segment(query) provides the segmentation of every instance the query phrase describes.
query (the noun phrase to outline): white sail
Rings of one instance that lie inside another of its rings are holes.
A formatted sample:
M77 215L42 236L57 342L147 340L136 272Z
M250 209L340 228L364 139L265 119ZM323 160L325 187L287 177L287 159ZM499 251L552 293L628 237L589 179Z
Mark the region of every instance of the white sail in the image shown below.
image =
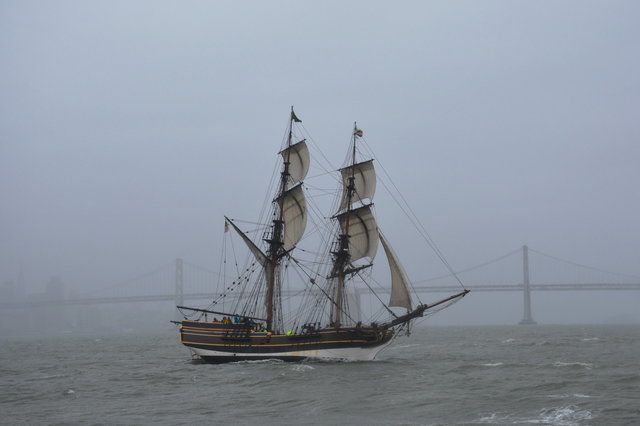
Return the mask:
M393 250L380 232L378 233L388 260L391 274L391 282L392 282L389 306L398 307L403 307L409 310L412 309L411 297L408 288L406 275Z
M373 164L373 160L369 160L364 162L359 163L340 169L342 175L343 187L343 192L339 210L343 210L347 208L348 200L348 191L349 179L353 174L354 180L354 189L355 189L352 201L367 199L372 200L376 187L376 176Z
M303 235L307 224L307 216L306 203L301 183L287 191L283 195L283 209L282 214L284 225L284 249L287 251L293 248L299 242Z
M308 148L304 139L280 152L285 163L289 161L288 171L290 176L287 182L287 188L291 187L297 183L302 181L307 175L310 163L310 158Z
M374 258L376 253L378 244L378 235L376 222L371 210L371 205L367 205L351 211L342 214L338 216L342 232L349 235L349 247L350 261L354 261L365 257Z
M266 265L268 261L267 257L251 240L247 235L243 232L229 219L225 216L227 223L231 224L234 229L240 236L247 245L250 250L257 260L262 266Z

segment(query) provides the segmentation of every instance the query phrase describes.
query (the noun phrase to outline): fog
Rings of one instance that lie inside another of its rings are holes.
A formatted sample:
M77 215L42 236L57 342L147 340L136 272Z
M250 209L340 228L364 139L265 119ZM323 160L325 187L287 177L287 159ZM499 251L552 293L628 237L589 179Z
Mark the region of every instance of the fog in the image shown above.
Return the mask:
M1 1L0 5L0 282L21 282L25 294L44 292L51 276L61 277L66 292L87 293L150 271L178 257L211 269L217 269L224 215L254 220L262 205L292 104L316 143L337 167L344 157L355 120L365 132L366 141L456 271L495 258L524 246L584 265L634 277L640 276L639 258L640 176L640 50L640 3L633 1L532 2L489 1L325 2ZM544 323L608 322L617 319L639 321L640 292L534 292L534 319ZM514 324L522 318L521 293L474 293L433 320L435 324ZM411 279L422 280L442 274L442 267L409 227L399 224L380 196L376 207ZM593 281L617 280L614 273ZM553 274L538 267L537 276Z

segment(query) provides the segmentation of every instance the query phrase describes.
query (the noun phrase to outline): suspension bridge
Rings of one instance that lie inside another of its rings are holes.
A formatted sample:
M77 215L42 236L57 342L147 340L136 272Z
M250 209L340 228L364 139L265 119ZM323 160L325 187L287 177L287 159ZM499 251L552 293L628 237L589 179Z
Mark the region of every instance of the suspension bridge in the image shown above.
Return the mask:
M566 260L524 246L502 256L472 267L460 270L456 274L465 283L465 287L475 292L521 292L523 296L523 312L521 324L536 324L532 315L531 292L562 291L640 291L640 277L608 271ZM90 305L153 302L172 302L176 305L183 305L186 300L210 301L219 297L225 290L225 279L218 273L178 258L154 270L114 285L83 294L66 297L60 294L53 297L0 302L0 310L79 305ZM458 291L460 287L451 274L412 282L417 294L440 292L448 293ZM368 290L355 288L355 294L359 296ZM284 290L283 295L292 294L300 290Z

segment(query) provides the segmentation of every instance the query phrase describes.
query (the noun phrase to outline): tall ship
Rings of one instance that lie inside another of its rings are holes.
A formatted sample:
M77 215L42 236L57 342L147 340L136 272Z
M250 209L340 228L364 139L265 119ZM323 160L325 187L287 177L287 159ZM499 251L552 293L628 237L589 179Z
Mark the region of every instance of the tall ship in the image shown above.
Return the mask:
M307 359L372 360L400 334L408 334L413 323L460 300L469 292L462 284L459 292L428 304L420 301L399 260L376 220L373 201L377 179L374 159L361 131L355 123L344 165L336 171L322 155L318 155L319 175L333 176L333 184L339 188L330 192L305 181L312 162L309 147L316 146L292 108L271 187L260 222L252 223L225 217L225 253L245 252L245 262L223 256L221 272L223 291L206 307L177 306L185 319L178 321L181 343L189 348L193 357L212 363L272 359L294 361ZM375 262L388 272L377 273L373 263L381 244L386 261ZM328 199L333 192L333 202L328 214L315 199ZM226 242L232 233L243 242L246 250ZM437 247L430 243L438 255L453 273ZM230 275L227 269L233 269L234 275ZM252 232L244 230L251 225Z

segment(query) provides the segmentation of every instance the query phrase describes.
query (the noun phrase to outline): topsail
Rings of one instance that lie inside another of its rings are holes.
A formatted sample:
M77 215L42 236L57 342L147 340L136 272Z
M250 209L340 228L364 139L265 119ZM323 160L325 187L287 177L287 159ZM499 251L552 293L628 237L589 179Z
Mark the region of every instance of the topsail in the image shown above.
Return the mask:
M284 162L288 163L288 167L289 179L288 177L286 188L289 188L302 181L307 175L310 163L310 158L308 149L305 140L299 142L288 147L280 152Z
M376 176L373 164L373 160L369 160L364 162L359 163L340 169L342 177L343 187L342 197L340 205L340 211L349 208L349 181L353 176L353 196L352 203L357 200L362 202L362 200L367 199L372 200L376 187Z
M307 224L307 211L305 198L302 189L302 183L289 190L282 195L283 199L283 210L282 214L284 225L284 243L283 247L285 251L289 251L299 242L303 235Z

